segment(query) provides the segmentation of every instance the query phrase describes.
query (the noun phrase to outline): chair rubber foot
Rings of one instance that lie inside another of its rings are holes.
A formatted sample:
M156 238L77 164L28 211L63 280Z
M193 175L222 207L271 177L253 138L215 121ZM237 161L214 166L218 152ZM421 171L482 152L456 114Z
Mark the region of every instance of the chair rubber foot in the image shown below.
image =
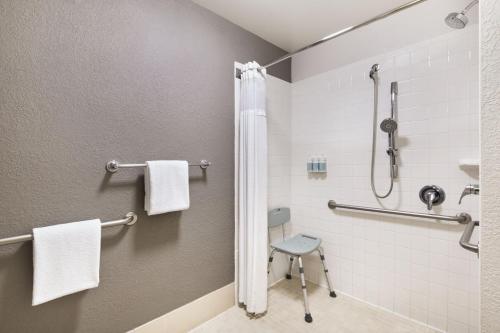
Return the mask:
M292 278L291 274L286 274L286 279L291 280Z
M330 295L329 293L330 297L336 298L334 297L337 297L336 293L334 291L330 291Z
M313 320L312 316L310 315L312 314L305 314L305 318L304 318L307 323L311 323Z

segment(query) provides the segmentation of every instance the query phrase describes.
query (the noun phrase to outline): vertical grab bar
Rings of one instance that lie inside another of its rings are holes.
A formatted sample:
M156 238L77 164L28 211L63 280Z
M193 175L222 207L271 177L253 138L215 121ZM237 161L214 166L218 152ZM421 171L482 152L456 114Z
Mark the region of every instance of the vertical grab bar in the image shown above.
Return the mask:
M479 253L479 244L471 244L470 242L475 226L479 226L479 221L470 221L466 226L464 231L461 237L459 242L462 247L467 250L471 251L475 253Z

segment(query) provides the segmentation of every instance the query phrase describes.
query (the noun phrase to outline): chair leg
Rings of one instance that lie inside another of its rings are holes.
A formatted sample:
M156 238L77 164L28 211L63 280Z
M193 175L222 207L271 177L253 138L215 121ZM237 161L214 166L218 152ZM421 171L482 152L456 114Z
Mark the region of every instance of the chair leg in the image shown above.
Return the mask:
M334 290L333 289L331 281L329 275L328 269L325 262L325 258L323 253L323 249L321 247L317 249L323 266L327 282L330 293L330 297L336 297L336 294Z
M292 272L294 257L292 256L290 256L289 261L289 267L288 274L286 274L286 279L292 279Z
M304 270L301 256L298 256L299 269L303 294L304 299L305 315L305 321L309 323L313 321L312 317L310 313L308 299L306 287L305 277L304 274Z
M270 254L268 263L267 272L269 275L271 266L273 260L274 252L275 254L275 250L274 248L271 252L271 254Z

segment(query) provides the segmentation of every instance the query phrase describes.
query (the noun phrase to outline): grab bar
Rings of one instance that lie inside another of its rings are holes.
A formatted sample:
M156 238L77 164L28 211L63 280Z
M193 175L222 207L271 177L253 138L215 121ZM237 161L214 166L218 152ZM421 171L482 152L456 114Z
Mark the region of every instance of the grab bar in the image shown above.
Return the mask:
M148 165L144 163L134 164L122 164L115 160L110 160L112 161L107 162L105 167L107 171L111 173L115 173L120 168L128 168L145 167ZM194 166L198 166L202 169L204 170L208 168L211 164L212 163L206 160L201 160L199 164L189 164L190 167Z
M117 220L100 223L102 228L106 228L121 225L126 225L131 226L137 222L137 214L133 212L129 212L124 219ZM24 242L33 240L33 234L26 234L24 235L11 237L0 239L0 246L5 245Z
M475 227L479 225L479 221L470 221L466 226L466 227L461 237L459 242L462 247L467 250L471 251L475 253L479 253L479 244L471 244L470 241L471 238Z
M434 214L421 213L404 211L385 209L359 206L340 204L336 203L333 199L328 202L328 207L331 209L335 209L337 208L355 210L370 212L386 214L392 215L396 215L429 219L442 220L444 221L457 222L461 224L468 224L471 220L471 216L466 213L460 213L455 216L451 216Z

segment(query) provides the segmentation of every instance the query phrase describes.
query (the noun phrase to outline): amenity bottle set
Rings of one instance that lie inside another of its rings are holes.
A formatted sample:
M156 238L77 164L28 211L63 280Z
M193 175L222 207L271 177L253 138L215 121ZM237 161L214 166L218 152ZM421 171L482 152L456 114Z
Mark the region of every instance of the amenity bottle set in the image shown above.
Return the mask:
M326 173L327 171L327 159L324 155L319 157L310 157L307 162L307 171L310 173Z

